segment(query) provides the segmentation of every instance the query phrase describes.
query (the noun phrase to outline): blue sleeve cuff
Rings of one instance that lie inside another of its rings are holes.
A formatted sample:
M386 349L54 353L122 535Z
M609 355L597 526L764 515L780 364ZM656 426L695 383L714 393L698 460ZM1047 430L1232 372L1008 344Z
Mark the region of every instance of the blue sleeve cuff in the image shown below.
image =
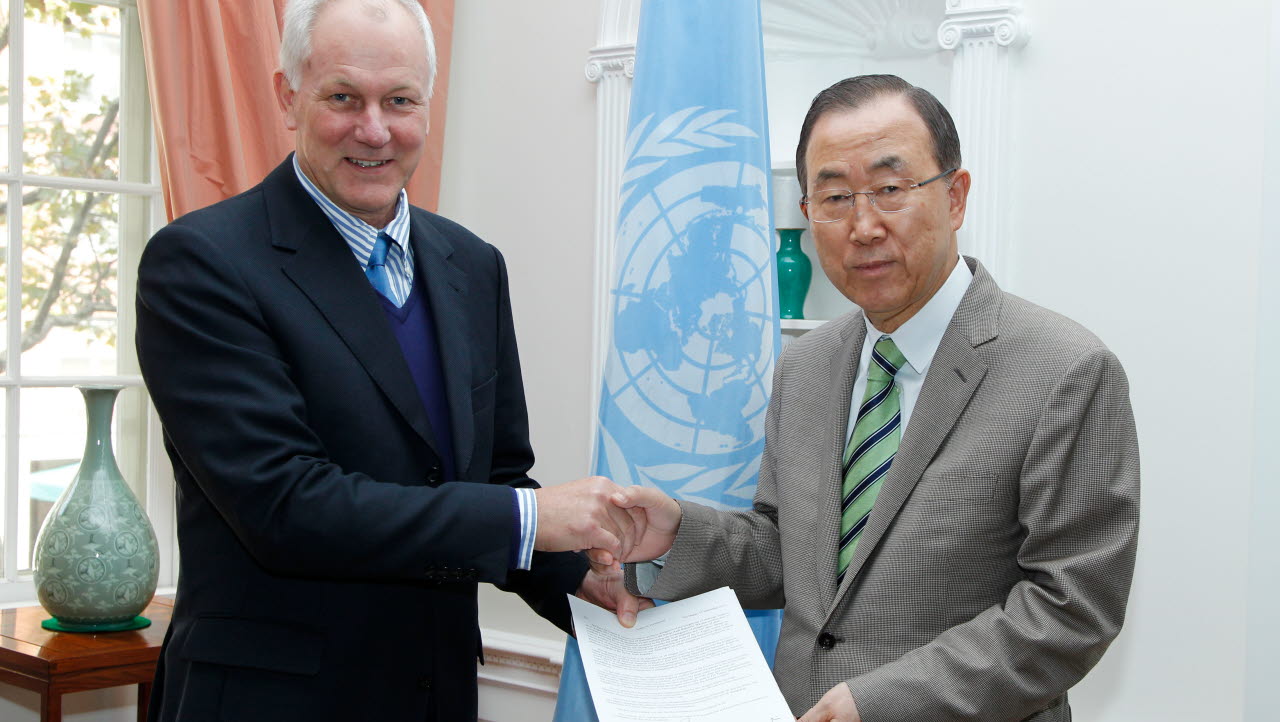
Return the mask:
M537 528L537 507L536 496L533 489L523 488L514 489L513 503L515 507L517 525L511 563L512 569L527 570L531 569L533 551Z

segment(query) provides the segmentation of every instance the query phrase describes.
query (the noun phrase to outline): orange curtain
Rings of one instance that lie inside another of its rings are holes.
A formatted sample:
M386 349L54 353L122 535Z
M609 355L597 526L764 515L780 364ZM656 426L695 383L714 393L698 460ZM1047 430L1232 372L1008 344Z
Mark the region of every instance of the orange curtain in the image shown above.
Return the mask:
M437 57L437 70L430 110L430 127L427 144L422 161L407 187L408 196L412 204L434 211L438 207L446 114L446 99L448 95L454 15L454 0L419 0L425 9L431 24L435 41Z
M277 65L284 0L139 0L139 11L157 142L162 186L169 220L253 187L293 149L292 133L285 128L272 87L272 74ZM432 23L436 41L438 70L431 110L431 126L424 158L408 187L410 202L434 211L438 201L453 20L453 0L420 0Z

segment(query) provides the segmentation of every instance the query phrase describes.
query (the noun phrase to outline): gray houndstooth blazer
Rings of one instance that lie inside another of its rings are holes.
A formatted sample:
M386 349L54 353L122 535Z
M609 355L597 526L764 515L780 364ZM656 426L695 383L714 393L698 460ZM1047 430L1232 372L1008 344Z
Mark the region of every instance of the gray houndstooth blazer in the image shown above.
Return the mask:
M865 722L969 720L1070 720L1065 691L1092 669L1122 625L1134 565L1139 508L1139 457L1126 377L1116 357L1091 333L1063 317L1002 291L976 260L966 259L975 275L938 348L905 434L842 585L836 586L840 464L858 355L866 332L861 312L851 313L805 335L786 349L775 371L759 485L752 512L725 513L682 501L684 519L666 564L647 594L674 600L729 584L747 608L785 607L775 667L778 682L794 713L802 714L838 682L847 681Z

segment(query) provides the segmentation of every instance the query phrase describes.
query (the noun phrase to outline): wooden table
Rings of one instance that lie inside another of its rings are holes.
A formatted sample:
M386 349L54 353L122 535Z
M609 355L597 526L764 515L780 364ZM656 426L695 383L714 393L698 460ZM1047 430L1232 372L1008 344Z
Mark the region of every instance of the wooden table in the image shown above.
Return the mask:
M138 684L138 721L145 722L152 681L161 645L171 618L173 600L156 596L142 614L153 622L150 627L135 631L104 633L62 633L45 630L39 624L50 616L39 606L0 610L0 681L38 692L41 699L41 722L61 722L62 694L130 684Z

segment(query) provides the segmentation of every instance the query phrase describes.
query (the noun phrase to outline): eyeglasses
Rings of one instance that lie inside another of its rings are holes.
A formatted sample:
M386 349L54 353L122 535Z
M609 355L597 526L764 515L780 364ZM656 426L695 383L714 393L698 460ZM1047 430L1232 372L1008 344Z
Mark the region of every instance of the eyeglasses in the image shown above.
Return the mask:
M895 213L910 210L910 192L949 175L959 169L953 168L918 183L909 178L895 179L883 182L869 190L856 192L845 189L827 189L816 192L811 199L806 195L801 202L809 207L809 218L815 222L822 223L831 223L841 221L849 217L854 208L857 196L866 195L872 207L883 213Z

